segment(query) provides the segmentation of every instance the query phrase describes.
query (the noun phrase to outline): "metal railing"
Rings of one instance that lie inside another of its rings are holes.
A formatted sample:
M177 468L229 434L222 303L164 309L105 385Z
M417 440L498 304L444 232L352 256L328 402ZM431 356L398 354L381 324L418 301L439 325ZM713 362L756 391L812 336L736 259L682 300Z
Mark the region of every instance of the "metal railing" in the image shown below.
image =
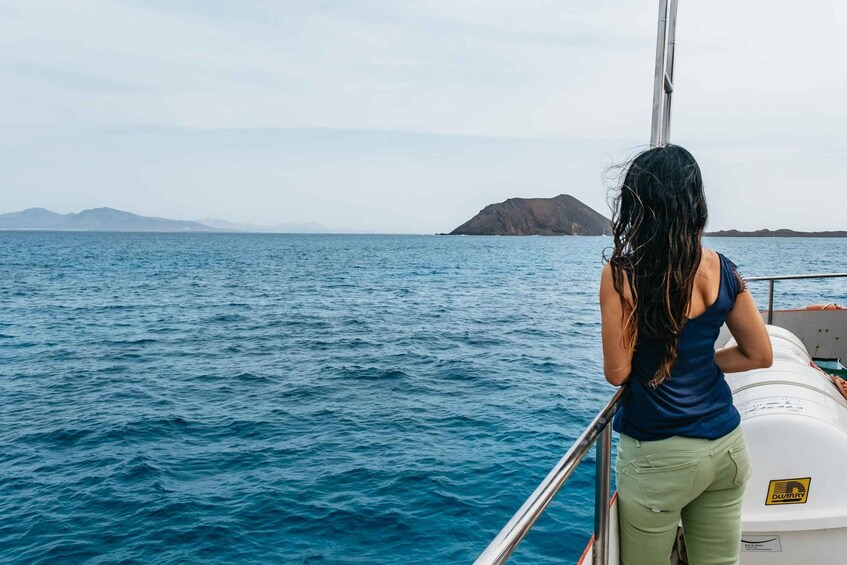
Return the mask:
M745 277L745 282L769 281L769 294L767 316L767 324L773 324L773 311L775 281L780 280L814 279L825 278L834 278L847 277L847 273L824 273L820 274L786 275L751 277Z
M475 565L501 564L505 563L591 448L593 444L597 443L596 458L593 564L604 564L608 563L612 432L610 424L614 415L622 405L626 390L625 386L620 388L535 490L477 559Z

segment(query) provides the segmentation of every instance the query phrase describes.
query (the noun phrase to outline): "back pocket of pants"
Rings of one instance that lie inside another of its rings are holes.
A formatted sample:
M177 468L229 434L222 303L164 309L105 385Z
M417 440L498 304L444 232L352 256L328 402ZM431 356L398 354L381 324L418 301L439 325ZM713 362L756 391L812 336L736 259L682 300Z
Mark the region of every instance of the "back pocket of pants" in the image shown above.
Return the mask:
M651 467L639 466L629 470L637 482L644 500L644 505L656 512L681 510L692 498L692 491L700 461L696 459L681 460L677 457L662 458L651 456Z
M733 483L739 487L743 486L751 476L752 470L748 449L746 443L728 449L728 453L735 466L735 476Z

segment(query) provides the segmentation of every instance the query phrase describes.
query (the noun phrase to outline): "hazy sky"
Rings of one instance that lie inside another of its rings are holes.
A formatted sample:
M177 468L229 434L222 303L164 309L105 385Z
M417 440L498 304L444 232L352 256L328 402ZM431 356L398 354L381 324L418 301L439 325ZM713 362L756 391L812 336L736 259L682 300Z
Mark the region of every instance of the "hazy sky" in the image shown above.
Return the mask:
M234 2L199 0L49 2L26 0L0 3L0 213L39 205L62 213L106 205L142 214L188 219L210 216L248 222L306 222L378 232L435 232L451 230L487 204L514 196L537 197L569 193L607 214L605 169L648 142L658 1L366 1ZM690 148L702 165L711 209L710 228L845 229L847 148L847 1L681 0L678 27L678 47L672 140Z

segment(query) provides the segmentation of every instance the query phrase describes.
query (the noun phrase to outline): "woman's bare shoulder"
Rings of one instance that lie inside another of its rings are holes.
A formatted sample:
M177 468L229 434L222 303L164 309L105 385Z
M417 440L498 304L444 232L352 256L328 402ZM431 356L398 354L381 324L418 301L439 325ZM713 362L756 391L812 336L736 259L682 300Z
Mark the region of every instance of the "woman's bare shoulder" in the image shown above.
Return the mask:
M701 251L701 263L699 273L706 276L706 278L717 278L720 274L720 257L717 252L704 246Z
M711 249L706 247L701 247L701 256L704 258L708 258L709 261L718 262L719 260L719 256L717 252Z

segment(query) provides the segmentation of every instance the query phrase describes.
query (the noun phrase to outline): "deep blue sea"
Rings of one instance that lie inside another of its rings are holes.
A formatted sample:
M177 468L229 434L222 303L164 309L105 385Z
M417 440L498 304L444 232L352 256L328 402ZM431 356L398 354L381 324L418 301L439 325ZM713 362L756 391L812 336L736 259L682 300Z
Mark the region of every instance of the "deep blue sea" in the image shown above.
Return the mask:
M469 563L488 543L613 392L601 374L597 283L608 238L66 233L4 232L0 234L0 563ZM513 563L573 563L592 530L593 459L589 458L519 549ZM730 256L745 275L846 270L847 239L715 239L706 244ZM845 299L845 285L836 280L777 284L777 307ZM760 304L766 301L766 286L751 283Z

